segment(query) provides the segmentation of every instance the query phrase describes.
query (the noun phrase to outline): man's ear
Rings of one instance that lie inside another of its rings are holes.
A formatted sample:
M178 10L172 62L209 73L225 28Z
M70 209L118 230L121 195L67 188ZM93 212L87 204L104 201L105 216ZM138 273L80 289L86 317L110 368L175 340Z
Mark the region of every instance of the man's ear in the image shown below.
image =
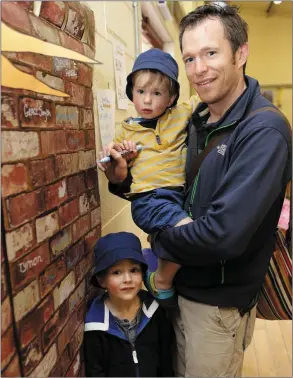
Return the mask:
M238 68L240 68L244 66L244 65L247 61L249 54L249 48L248 43L246 43L239 47L239 48L237 52L238 58Z

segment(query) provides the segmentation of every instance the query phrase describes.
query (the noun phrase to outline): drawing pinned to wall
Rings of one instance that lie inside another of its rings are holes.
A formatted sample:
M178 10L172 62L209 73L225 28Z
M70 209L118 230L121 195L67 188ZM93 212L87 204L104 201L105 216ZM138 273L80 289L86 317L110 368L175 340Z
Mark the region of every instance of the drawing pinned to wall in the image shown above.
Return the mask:
M97 89L97 100L98 106L99 124L102 146L104 147L114 139L115 129L115 91L108 89Z
M117 105L118 109L122 109L126 110L128 107L128 99L125 91L126 85L125 50L124 45L118 41L113 41L113 55L114 61L115 81L116 85Z
M2 22L1 27L1 52L28 52L46 55L49 56L70 59L92 64L101 64L98 61L91 59L86 56L71 50L55 44L41 40L32 36L26 35L11 28ZM16 68L5 56L1 55L1 67L2 81L1 85L10 88L30 90L36 92L44 94L62 97L69 97L66 93L52 88L40 81L35 77Z

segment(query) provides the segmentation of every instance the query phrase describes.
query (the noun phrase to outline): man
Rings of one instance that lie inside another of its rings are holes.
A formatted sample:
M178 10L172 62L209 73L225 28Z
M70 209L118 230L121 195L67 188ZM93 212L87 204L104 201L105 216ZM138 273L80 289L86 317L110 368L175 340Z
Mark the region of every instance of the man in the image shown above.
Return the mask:
M245 67L248 56L248 46L247 25L234 7L226 6L203 5L185 16L180 23L180 42L187 78L202 100L192 117L188 143L188 154L186 170L188 186L185 207L195 221L183 226L166 230L157 234L152 243L152 247L158 257L183 265L175 277L175 286L179 295L180 314L175 319L178 356L175 376L241 376L244 351L251 341L255 320L257 293L263 282L274 246L274 235L283 202L286 185L291 175L290 152L290 132L282 115L268 110L254 111L273 105L260 94L260 89L257 81L245 75ZM229 131L223 139L205 158L196 177L192 177L194 156L201 152L215 134L222 133L224 128ZM116 183L123 181L127 174L120 155L114 149L111 153L117 164L109 174ZM131 179L128 175L123 185L110 185L110 190L118 194Z

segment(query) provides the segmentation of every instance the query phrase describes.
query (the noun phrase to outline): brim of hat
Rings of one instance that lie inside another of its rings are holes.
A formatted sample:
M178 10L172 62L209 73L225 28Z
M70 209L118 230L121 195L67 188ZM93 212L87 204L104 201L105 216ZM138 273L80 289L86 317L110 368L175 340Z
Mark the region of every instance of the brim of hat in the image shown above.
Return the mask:
M101 266L98 269L96 268L90 280L91 285L98 287L102 287L98 284L96 277L97 274L107 270L110 267L119 261L123 260L124 259L129 259L134 261L142 265L143 272L147 271L148 267L148 265L144 258L142 254L138 253L136 250L132 250L130 249L128 255L126 252L125 254L125 249L121 249L121 256L119 256L119 250L115 249L115 254L112 258L110 262L108 258L108 263ZM118 255L117 257L117 253L118 251Z

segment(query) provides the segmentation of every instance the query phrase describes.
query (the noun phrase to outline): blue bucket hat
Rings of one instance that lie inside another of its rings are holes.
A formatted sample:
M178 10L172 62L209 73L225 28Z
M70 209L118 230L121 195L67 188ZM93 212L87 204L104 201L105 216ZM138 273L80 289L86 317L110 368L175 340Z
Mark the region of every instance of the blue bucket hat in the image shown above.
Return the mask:
M177 86L177 95L172 105L170 106L175 106L178 100L180 92L180 86L178 82L178 64L170 54L156 48L153 48L142 53L138 56L134 63L132 71L127 77L126 93L128 97L131 101L133 100L132 93L132 85L133 87L132 78L134 73L138 71L146 69L150 69L159 71L167 76L175 82Z
M119 261L123 259L131 259L141 264L144 271L147 271L148 266L143 256L142 251L141 243L138 237L132 233L126 232L119 232L117 233L111 233L104 236L100 238L96 244L94 249L95 259L95 268L93 276L91 278L91 284L99 287L98 283L95 276L99 273L105 270Z

